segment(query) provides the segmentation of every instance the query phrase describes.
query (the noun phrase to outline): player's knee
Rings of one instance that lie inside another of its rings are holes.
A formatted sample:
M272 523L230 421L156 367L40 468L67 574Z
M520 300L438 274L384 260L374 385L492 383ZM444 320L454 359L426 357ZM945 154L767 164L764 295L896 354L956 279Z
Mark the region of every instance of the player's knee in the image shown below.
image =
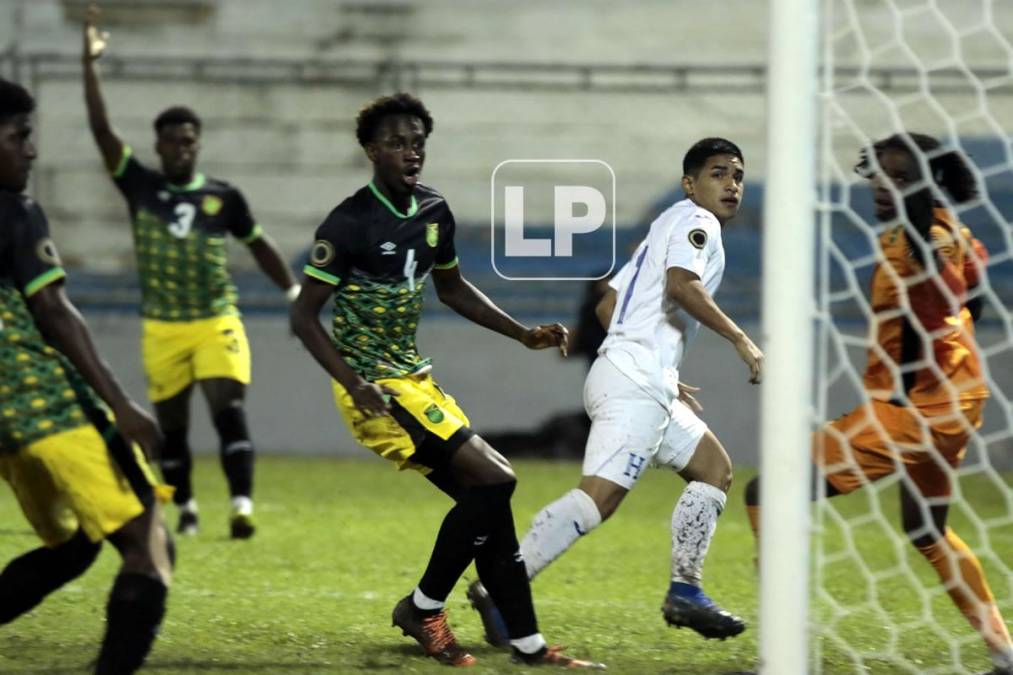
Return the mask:
M517 476L511 465L507 464L500 467L500 474L501 482L510 486L510 492L512 493L516 487L517 481Z
M730 489L733 482L734 476L733 467L729 461L726 471L723 472L720 478L720 483L717 487L727 493Z
M110 542L117 548L122 560L121 572L161 579L167 587L171 581L174 552L167 530L156 509L149 508L109 537Z
M189 454L188 437L188 427L178 427L176 428L163 428L164 442L162 454L174 457Z
M759 476L755 476L746 485L744 493L745 504L752 507L759 506L760 502L760 489L759 491L760 480Z
M607 496L603 496L598 499L594 500L595 506L598 511L602 522L608 520L618 509L624 495L620 494L611 494Z
M733 469L730 458L724 453L722 453L714 459L703 474L696 480L707 483L727 493L731 486L733 479Z
M922 534L919 536L913 536L913 533L908 533L908 538L911 544L917 549L922 550L931 547L941 539L933 534Z
M590 502L597 511L601 522L603 522L612 516L618 509L628 491L615 483L594 477L584 477L574 492L581 503L585 503L584 496Z

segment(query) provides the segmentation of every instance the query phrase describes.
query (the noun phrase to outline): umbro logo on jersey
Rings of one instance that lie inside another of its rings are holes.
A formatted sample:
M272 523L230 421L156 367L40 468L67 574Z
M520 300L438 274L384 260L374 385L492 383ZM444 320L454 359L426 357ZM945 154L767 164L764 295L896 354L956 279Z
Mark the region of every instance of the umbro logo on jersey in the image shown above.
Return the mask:
M396 254L396 244L389 241L384 243L380 245L381 251L381 255L392 255Z

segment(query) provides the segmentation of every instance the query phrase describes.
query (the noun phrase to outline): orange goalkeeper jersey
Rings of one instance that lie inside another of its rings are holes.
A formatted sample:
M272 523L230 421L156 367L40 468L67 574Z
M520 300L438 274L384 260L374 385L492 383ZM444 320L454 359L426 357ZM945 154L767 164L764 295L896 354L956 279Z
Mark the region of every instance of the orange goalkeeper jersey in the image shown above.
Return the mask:
M945 209L936 207L930 235L937 262L937 275L928 275L925 267L913 257L904 227L899 225L883 233L878 240L885 260L875 267L871 284L871 305L875 315L870 327L872 333L864 382L872 398L886 401L909 402L917 407L963 400L980 400L988 397L988 390L982 377L980 359L974 340L974 328L970 313L964 306L970 273L975 267L967 254L973 245L953 215Z

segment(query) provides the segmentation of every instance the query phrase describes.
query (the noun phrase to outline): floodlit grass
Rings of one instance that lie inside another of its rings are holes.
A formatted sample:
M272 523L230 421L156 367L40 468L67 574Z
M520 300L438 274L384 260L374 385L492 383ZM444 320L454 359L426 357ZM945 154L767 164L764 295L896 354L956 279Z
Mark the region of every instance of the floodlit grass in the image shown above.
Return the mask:
M258 464L257 518L260 529L253 541L233 542L227 539L225 486L216 459L199 460L196 477L203 529L197 537L178 541L178 565L167 617L147 667L153 672L251 673L446 672L390 625L390 610L414 586L428 558L431 543L449 501L418 476L398 473L382 461L263 457ZM603 661L618 673L732 673L756 668L757 585L753 567L753 546L740 496L747 474L740 471L708 559L705 586L722 605L743 615L751 626L741 637L723 642L705 641L690 631L666 628L658 610L667 585L670 511L682 487L679 478L658 470L649 472L616 516L542 574L533 586L541 627L550 642L568 645L571 653ZM886 611L865 607L835 619L836 633L859 651L894 650L909 666L883 659L865 660L866 672L954 672L948 640L963 641L962 667L984 671L988 665L982 646L945 597L936 595L926 603L935 625L924 626L921 588L935 589L934 574L916 555L908 555L914 574L885 574L877 587ZM0 630L0 672L79 672L95 655L102 631L105 598L119 559L108 545L96 565L83 577L55 594L36 610ZM536 510L574 485L580 469L576 463L516 462L520 483L514 505L520 533ZM504 654L483 645L479 618L468 608L461 582L448 602L458 638L481 660L477 672L521 672ZM8 489L0 489L0 559L5 560L37 544ZM893 545L889 531L873 523L861 538L861 551L872 570L890 570L903 547ZM845 563L827 570L829 592L838 602L857 602L867 596L869 584ZM991 518L1006 512L1000 491L975 489L971 481L963 489ZM824 673L857 672L846 651L824 642ZM1013 560L1013 526L993 529L992 546L998 560ZM852 497L834 504L848 518L868 509L863 497ZM1009 579L991 578L1008 616L1013 613ZM884 523L896 523L896 497L888 490L883 493ZM891 639L885 622L908 624ZM829 617L825 608L817 608L816 616Z

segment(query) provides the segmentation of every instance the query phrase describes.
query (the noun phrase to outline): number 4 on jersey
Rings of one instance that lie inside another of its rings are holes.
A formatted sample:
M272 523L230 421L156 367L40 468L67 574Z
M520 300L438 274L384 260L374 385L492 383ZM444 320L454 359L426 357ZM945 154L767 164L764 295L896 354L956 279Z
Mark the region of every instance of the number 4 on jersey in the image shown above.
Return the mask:
M415 258L415 251L413 247L407 251L403 272L408 283L410 292L415 290L415 271L418 264Z

